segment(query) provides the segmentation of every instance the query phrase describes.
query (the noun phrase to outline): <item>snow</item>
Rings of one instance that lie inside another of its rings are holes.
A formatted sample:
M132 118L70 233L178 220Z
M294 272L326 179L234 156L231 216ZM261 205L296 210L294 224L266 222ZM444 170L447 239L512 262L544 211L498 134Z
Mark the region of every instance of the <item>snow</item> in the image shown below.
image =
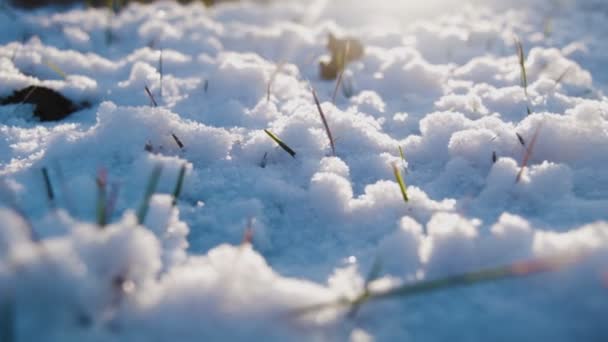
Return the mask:
M426 1L426 6L404 1L334 1L233 2L210 8L161 1L153 5L133 4L111 18L104 9L50 8L27 12L0 12L0 98L32 84L52 88L79 104L90 104L61 122L35 122L30 105L0 105L0 312L11 308L18 341L328 340L375 341L510 340L599 341L607 339L608 205L608 79L605 75L607 5L602 1ZM533 259L577 255L576 263L548 273L363 304L354 318L345 306L300 313L312 305L356 298L367 288L380 289ZM349 64L334 104L331 100L336 82L320 80L318 61L329 56L325 46L328 33L359 38L365 47L364 57ZM119 189L109 226L96 226L97 175L99 169L107 170L109 188ZM159 164L163 171L142 224L136 219L151 173ZM528 96L522 86L514 38L520 38L527 53ZM335 157L309 88L316 90L336 144ZM172 195L182 165L187 169L182 192L174 207ZM405 178L409 200L405 204L391 166L395 165ZM294 159L264 133L268 129L297 152ZM515 181L536 131L539 136L519 183ZM49 202L40 169L47 168L55 195ZM382 273L369 285L365 280L377 259ZM148 87L159 107L154 107L144 88Z

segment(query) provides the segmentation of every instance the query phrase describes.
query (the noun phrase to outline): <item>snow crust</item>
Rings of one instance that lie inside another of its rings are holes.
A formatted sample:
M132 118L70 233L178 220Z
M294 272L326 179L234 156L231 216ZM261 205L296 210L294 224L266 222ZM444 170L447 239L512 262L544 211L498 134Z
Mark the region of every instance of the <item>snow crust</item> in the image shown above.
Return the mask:
M459 2L428 1L426 8L397 1L333 1L222 4L211 9L161 2L154 5L131 5L109 21L104 9L46 9L12 16L0 11L0 98L29 85L49 86L76 102L92 104L60 123L35 123L30 105L0 106L0 176L2 180L0 218L0 292L13 307L18 341L352 340L480 341L501 340L599 341L608 339L605 317L608 312L608 110L605 37L608 6L602 1L481 1ZM352 320L341 307L300 315L298 309L360 295L374 260L380 260L381 276L373 286L385 287L511 263L525 259L585 251L586 259L566 269L528 278L507 280L415 297L367 303ZM324 56L328 32L360 38L366 49L365 57L348 65L335 105L331 100L335 84L318 78L318 60ZM120 189L111 223L102 229L95 224L97 186L94 178L100 168L107 169L109 182ZM137 223L135 210L140 206L150 173L160 164L163 172L143 225ZM315 87L337 145L334 157L309 87ZM521 39L527 54L528 97L522 87L514 37ZM182 164L187 168L183 191L175 208L171 196ZM409 202L404 202L391 167L396 164L406 179ZM293 159L265 134L268 128L298 153ZM538 139L520 181L516 183L524 155L538 129ZM51 204L47 198L41 168L47 168L56 193ZM241 243L249 224L253 233L252 244ZM154 108L144 89L147 85L160 107ZM54 65L68 76L64 78L48 65ZM180 149L172 133L185 145ZM113 43L105 41L110 29Z

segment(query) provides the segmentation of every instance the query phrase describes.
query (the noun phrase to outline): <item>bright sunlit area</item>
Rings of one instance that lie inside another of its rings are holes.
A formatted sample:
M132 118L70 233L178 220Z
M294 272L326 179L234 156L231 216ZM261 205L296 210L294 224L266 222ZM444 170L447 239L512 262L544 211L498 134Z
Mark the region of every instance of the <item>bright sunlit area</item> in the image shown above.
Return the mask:
M608 342L608 96L608 2L603 0L252 0L246 1L0 0L0 342L401 341Z

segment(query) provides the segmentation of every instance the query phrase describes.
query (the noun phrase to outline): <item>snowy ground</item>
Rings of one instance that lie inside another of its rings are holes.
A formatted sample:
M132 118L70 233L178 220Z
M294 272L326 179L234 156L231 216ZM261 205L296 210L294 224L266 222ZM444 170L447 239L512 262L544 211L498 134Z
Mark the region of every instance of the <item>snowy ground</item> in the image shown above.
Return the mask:
M75 101L93 105L58 123L36 123L30 106L0 106L0 170L4 208L0 208L0 288L5 297L3 327L15 326L16 341L199 341L216 339L311 340L513 341L517 340L608 341L608 171L608 80L607 5L602 1L486 1L467 6L462 2L429 0L425 6L390 0L361 1L330 0L224 5L209 9L163 3L152 6L133 5L110 20L106 10L43 10L25 13L0 12L0 98L31 84L54 88ZM346 309L338 307L298 316L298 309L360 294L374 260L379 260L382 276L371 285L385 287L564 253L583 253L586 257L574 266L532 277L505 280L405 298L365 303L354 318L345 317ZM350 64L344 76L347 97L339 90L335 106L331 102L335 82L320 80L318 66L329 32L360 38L366 49L364 58ZM102 167L119 193L111 225L101 229L95 223L97 189L95 176ZM134 213L141 204L149 176L157 164L164 168L144 226L138 225ZM308 86L316 88L337 144L334 158ZM514 38L519 36L527 53L528 100L521 85ZM170 196L182 164L188 165L183 194L173 210ZM520 183L515 182L526 150L539 126L538 139ZM390 165L400 167L408 187L409 203L404 203ZM293 159L263 132L269 128L298 153ZM47 167L56 195L52 203L47 199L41 169ZM253 246L241 243L250 219L253 227ZM160 105L155 109L143 88L147 85ZM39 242L29 240L27 219ZM186 146L181 150L170 135L175 134ZM272 78L271 95L267 102L267 85ZM107 44L108 22L113 40ZM162 48L162 84L159 63ZM148 143L155 153L143 150Z

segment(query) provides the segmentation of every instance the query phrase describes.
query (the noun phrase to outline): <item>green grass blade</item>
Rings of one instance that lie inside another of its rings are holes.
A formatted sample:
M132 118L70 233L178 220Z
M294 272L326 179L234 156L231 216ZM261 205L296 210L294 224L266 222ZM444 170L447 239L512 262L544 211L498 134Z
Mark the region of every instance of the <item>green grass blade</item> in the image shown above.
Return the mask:
M184 163L181 167L179 172L178 177L173 193L172 197L173 197L172 205L175 206L181 193L185 176L186 170L186 164Z
M393 164L393 172L396 180L400 188L402 195L403 198L405 202L408 202L409 200L407 193L406 185L401 174L401 172L397 166Z
M376 258L366 278L365 285L366 289L368 287L370 283L378 278L382 269L382 264L379 258Z
M548 272L557 270L575 262L581 259L582 255L565 255L551 258L527 260L503 266L465 273L438 279L408 284L382 292L372 294L369 299L381 299L395 297L403 297L450 288L462 286L468 286L488 282L510 278L524 277Z
M359 306L365 302L375 300L397 298L403 298L458 287L475 285L495 281L513 278L521 278L556 271L581 261L587 255L583 252L578 252L537 259L525 260L502 266L464 273L437 279L416 282L407 284L378 292L365 292L360 296L353 300L342 298L336 301L316 304L293 312L297 315L305 314L331 308L338 308L348 306Z
M372 267L366 278L364 285L364 290L362 294L354 300L348 314L349 317L354 317L357 313L361 305L365 303L369 299L371 294L369 286L371 282L377 279L380 275L381 269L382 269L380 259L376 258Z
M277 136L273 133L266 129L264 129L265 133L273 140L284 150L294 158L295 158L296 154L297 153L286 144Z
M144 197L140 207L137 214L138 222L139 224L143 224L149 208L150 201L152 196L156 190L162 171L162 165L157 165L153 170L149 178Z
M406 161L402 147L399 144L398 148L400 155L401 158L403 162L407 162Z

